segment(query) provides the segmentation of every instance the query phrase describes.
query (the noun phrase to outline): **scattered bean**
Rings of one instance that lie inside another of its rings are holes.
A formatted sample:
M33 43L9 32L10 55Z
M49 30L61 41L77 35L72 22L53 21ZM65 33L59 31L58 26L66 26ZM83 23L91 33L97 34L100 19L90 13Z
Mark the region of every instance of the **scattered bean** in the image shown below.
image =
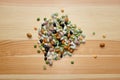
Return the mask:
M30 33L28 33L26 34L28 38L32 38L32 34Z
M37 21L40 21L40 18L37 18Z
M37 27L34 27L35 32L37 29Z
M61 12L64 13L64 10L62 8Z
M71 61L71 64L74 64L74 61Z
M34 48L37 48L37 45L34 45Z
M42 51L38 50L37 49L37 53L40 53Z
M97 57L98 56L94 56L95 60Z
M100 43L100 47L102 48L105 47L105 43Z
M106 35L101 36L104 38L106 38Z
M91 34L95 35L97 33L94 32Z

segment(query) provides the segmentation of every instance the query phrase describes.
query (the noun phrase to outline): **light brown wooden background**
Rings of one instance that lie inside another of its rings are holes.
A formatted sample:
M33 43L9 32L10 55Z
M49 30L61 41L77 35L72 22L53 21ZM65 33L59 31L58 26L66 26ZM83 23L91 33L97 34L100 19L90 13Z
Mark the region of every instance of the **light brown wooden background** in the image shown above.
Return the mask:
M100 80L108 79L109 80L119 80L120 78L120 23L120 1L118 0L64 0L34 0L36 1L28 0L0 0L0 80L7 79L11 80L16 79L21 79L21 80L25 79L30 79L37 80L42 79L46 80L51 79L55 79L63 80L68 79L75 80L79 79ZM79 47L77 49L74 53L73 57L69 58L70 57L63 58L63 59L59 61L55 61L53 67L51 67L47 66L47 70L45 72L43 69L43 65L45 65L43 58L43 54L37 54L36 51L37 49L32 48L35 43L36 45L37 33L33 29L36 25L36 27L40 27L41 22L44 17L50 17L51 13L58 12L61 16L60 10L62 9L66 10L64 14L68 14L69 17L72 22L78 25L78 27L82 28L87 37L86 38L87 40L86 44L82 45ZM33 36L33 38L29 40L26 36L26 32L31 32ZM103 42L107 45L104 49L99 48L99 43L100 43ZM38 17L42 18L41 19L40 23L35 20ZM71 60L75 61L75 65L71 65L70 62ZM101 35L106 35L107 38L103 39ZM95 36L92 35L92 32L96 32ZM92 58L97 55L97 59Z

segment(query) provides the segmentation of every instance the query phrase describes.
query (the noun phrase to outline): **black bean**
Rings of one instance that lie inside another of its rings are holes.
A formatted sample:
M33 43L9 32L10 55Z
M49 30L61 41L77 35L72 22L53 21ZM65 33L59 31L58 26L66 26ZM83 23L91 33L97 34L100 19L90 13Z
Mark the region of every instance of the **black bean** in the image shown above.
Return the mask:
M68 22L65 22L65 25L68 25Z
M63 56L63 54L61 54L60 57L61 59Z
M58 45L56 43L52 45L55 47Z
M43 45L43 47L44 47L46 52L48 52L50 48L50 47L46 45Z
M58 39L56 40L60 42L61 41L59 37Z
M71 36L73 33L71 30L70 32Z
M53 26L56 27L56 23L54 21Z
M45 55L44 56L46 57L47 56L47 52L43 54Z
M48 52L50 50L47 48L45 48L45 51Z
M64 24L60 24L60 25L62 28L63 30L65 25Z
M44 25L45 24L40 25L43 27Z
M45 62L47 59L47 57L44 57Z
M42 44L43 40L42 39L39 40Z
M58 32L56 30L52 30L52 33L55 34Z
M59 43L59 46L63 45L62 44L61 40Z

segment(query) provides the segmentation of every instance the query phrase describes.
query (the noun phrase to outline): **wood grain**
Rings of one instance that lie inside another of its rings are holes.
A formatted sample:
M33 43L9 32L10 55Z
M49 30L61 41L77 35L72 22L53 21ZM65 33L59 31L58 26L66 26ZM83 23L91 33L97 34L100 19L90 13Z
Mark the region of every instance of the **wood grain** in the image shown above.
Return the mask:
M88 40L87 39L86 44L82 44L76 48L78 49L73 53L77 54L82 55L120 55L120 41L116 41L100 40ZM32 55L37 54L37 50L40 48L35 49L34 46L36 43L37 45L37 40L0 40L0 56L8 56L23 55ZM105 48L100 48L99 45L101 43L105 43Z
M120 57L99 57L99 55L97 59L95 59L92 57L85 57L87 58L81 57L67 57L62 59L58 61L54 61L53 65L52 67L48 66L46 66L47 68L47 70L43 70L43 65L45 65L45 63L43 59L43 57L1 57L0 60L0 74L103 74L101 73L106 74L119 74L120 72ZM75 63L76 64L71 64L70 61L74 61Z
M45 6L14 6L0 5L0 40L28 40L26 37L26 33L28 32L32 33L33 37L32 39L37 39L37 31L34 31L34 27L40 27L40 23L44 22L43 21L44 16L45 17L50 18L51 14L57 12L61 15L60 10L63 8L65 11L66 12L63 14L67 14L69 17L73 24L77 24L77 26L81 28L86 36L87 36L86 39L89 40L104 40L101 35L106 35L107 38L105 40L120 40L120 35L119 37L120 31L120 23L119 25L120 19L120 6L112 6L114 5L108 6L92 6L88 5L68 6L60 7L56 5L56 7L49 6L51 7ZM39 16L41 19L41 20L42 21L38 22L36 20ZM96 34L94 37L91 33L96 32Z
M120 76L119 74L63 74L65 75L61 74L56 74L58 75L52 74L48 75L42 74L44 75L34 74L30 74L26 75L22 74L23 75L14 74L10 74L12 75L6 74L8 75L1 75L0 77L2 78L0 80L3 79L1 80L5 80L9 79L10 80L15 80L13 79L17 80L15 79L20 80L119 80Z
M6 5L10 4L14 5L13 4L15 5L16 3L17 5L20 4L24 5L22 4L28 5L32 5L33 4L38 5L36 4L43 5L43 4L46 5L46 3L48 7L48 4L54 5L55 4L59 5L60 4L66 4L64 5L68 4L73 5L73 4L77 5L82 4L86 4L99 5L115 5L120 4L120 1L118 0L69 0L63 1L65 0L58 0L60 1L56 0L49 0L51 1L45 0L33 0L35 1L31 0L22 0L18 1L14 0L0 0L0 4L5 4L3 5L8 4Z
M120 35L119 37L120 31L120 23L119 25L120 19L120 0L48 0L0 0L0 80L49 80L47 79L54 80L120 80ZM40 27L41 22L44 17L48 17L50 18L51 13L58 12L61 16L60 10L62 9L66 10L64 14L68 14L69 17L73 24L76 24L83 30L87 37L87 41L85 45L80 45L74 53L73 57L69 58L70 57L63 58L62 60L58 61L54 61L54 63L53 67L51 67L47 66L47 70L45 72L43 69L43 65L45 65L45 63L43 59L43 54L37 54L36 51L38 49L34 49L33 46L37 41L36 42L37 36L37 30L36 32L32 29L35 27ZM33 36L32 40L27 39L26 34L27 32L31 32ZM103 49L99 47L99 43L100 43L103 42L107 45ZM38 17L42 18L41 19L40 23L35 20ZM75 65L71 65L70 62L71 60L75 61ZM102 35L106 35L107 37L106 39L102 39ZM96 32L95 36L92 35L92 32ZM98 56L95 60L94 56Z

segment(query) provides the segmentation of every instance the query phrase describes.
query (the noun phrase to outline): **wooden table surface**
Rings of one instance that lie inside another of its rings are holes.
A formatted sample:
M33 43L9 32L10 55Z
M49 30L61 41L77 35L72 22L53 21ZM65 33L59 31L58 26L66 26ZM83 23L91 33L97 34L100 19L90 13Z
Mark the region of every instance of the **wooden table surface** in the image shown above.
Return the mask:
M0 80L50 80L48 79L55 80L109 80L120 80L120 25L120 1L118 0L90 0L92 1L86 0L51 0L50 1L44 0L18 0L20 1L14 0L0 0ZM43 59L43 55L42 53L38 54L37 49L33 48L33 45L37 43L37 31L33 31L34 27L40 27L41 22L44 17L50 17L51 13L58 12L61 16L60 10L62 9L66 10L64 14L68 14L69 17L72 22L72 23L76 24L83 30L86 35L86 44L84 44L80 45L74 53L72 57L65 57L58 61L54 61L53 66L51 67L47 66L47 70L43 70L43 65L45 65L45 63ZM33 36L31 40L26 37L26 32L31 32ZM105 48L101 48L100 49L99 44L103 42L106 44ZM38 17L42 18L41 19L40 23L35 20ZM70 65L70 61L74 61L75 63L74 65ZM96 34L94 37L91 32L95 32ZM105 39L102 38L102 35L106 35ZM96 59L93 57L97 56L97 58Z

